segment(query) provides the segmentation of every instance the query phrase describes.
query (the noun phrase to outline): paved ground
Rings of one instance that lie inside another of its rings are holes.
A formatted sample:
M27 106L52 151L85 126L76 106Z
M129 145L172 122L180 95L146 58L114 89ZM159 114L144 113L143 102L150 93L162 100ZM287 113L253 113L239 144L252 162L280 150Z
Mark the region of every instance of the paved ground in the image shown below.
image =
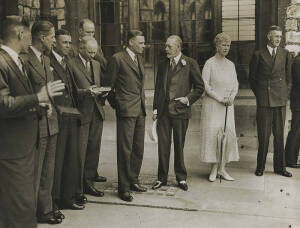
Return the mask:
M105 194L103 198L88 197L89 202L83 211L63 210L67 218L57 227L70 228L138 228L142 227L149 228L157 227L162 228L191 228L195 227L208 228L300 228L300 170L288 169L293 172L293 178L286 178L272 173L272 153L268 158L265 175L257 178L254 174L256 163L256 138L248 140L240 138L240 162L231 163L228 168L229 173L237 180L233 182L219 181L212 183L208 182L209 166L199 162L198 156L197 135L192 130L194 126L190 126L185 151L185 159L188 172L189 191L185 192L177 188L173 170L173 158L170 163L169 185L159 190L154 191L150 189L156 178L157 166L157 144L151 143L148 135L146 138L144 159L141 174L141 182L149 188L148 192L143 194L134 194L134 202L126 203L118 198L116 190L117 184L117 175L115 133L115 123L107 120L104 125L102 147L100 156L101 162L99 167L100 173L109 178L107 183L95 183L98 188L104 190ZM39 225L39 228L53 227L50 225Z

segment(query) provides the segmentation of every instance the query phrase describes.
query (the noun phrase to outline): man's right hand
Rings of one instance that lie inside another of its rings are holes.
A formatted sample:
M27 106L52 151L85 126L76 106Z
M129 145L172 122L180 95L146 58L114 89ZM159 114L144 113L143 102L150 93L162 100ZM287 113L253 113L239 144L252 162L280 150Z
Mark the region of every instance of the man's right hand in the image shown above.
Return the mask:
M154 122L157 118L157 114L153 114L152 118Z
M50 101L49 96L52 97L64 95L62 94L64 93L60 91L63 91L65 88L65 84L60 81L62 80L56 80L58 81L48 82L46 86L43 86L39 92L37 94L37 98L38 96L39 103L47 103Z

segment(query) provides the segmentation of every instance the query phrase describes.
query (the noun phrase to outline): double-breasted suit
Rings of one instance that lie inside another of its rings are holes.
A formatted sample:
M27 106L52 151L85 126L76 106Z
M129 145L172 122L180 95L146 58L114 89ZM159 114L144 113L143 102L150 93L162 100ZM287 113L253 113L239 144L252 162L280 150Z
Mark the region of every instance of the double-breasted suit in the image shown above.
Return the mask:
M288 99L291 82L291 59L288 51L280 47L277 48L275 59L273 59L267 47L254 52L250 64L249 78L250 86L256 97L257 109L257 129L259 145L258 147L257 166L257 170L263 172L265 168L266 158L268 150L269 140L272 128L274 139L274 171L280 173L285 171L284 140L284 131L286 103Z
M107 70L105 78L105 83L111 87L113 91L110 95L111 97L111 104L116 109L117 123L117 154L118 176L118 189L119 193L129 192L130 185L139 183L138 179L142 163L144 150L145 120L146 113L145 108L144 77L145 78L143 65L141 57L137 55L137 63L131 58L128 52L128 48L113 55L107 66Z
M92 179L98 175L97 170L99 161L100 149L103 126L103 122L105 115L103 107L104 103L104 99L99 96L91 96L91 94L86 92L93 84L100 88L102 83L101 78L101 74L100 65L97 61L93 60L91 62L90 72L88 72L80 56L78 55L73 59L75 64L70 65L74 75L74 80L76 85L78 104L78 108L81 113L79 132L79 147L80 171L80 184L77 193L82 193L83 191L84 184L93 185Z
M34 93L30 82L25 73L21 71L10 55L4 50L0 48L0 142L1 147L0 152L0 178L1 182L0 187L0 227L8 227L19 228L24 227L33 228L37 227L35 215L35 195L33 183L34 183L34 157L37 149L38 141L38 117L36 112L29 111L35 109L38 105L38 98ZM4 101L7 96L15 98L13 104L10 108Z
M57 114L53 106L52 110L52 114L49 116L45 113L39 116L39 145L38 152L35 158L35 170L36 176L35 185L37 197L37 217L42 216L47 214L52 211L52 194L51 194L53 185L55 161L56 145L57 141L58 125ZM51 71L49 57L41 55L40 60L33 50L34 47L30 47L27 54L22 55L25 61L28 74L28 76L31 80L34 91L37 92L44 86L49 82L54 80L53 75Z
M186 181L187 174L184 162L184 157L183 152L186 132L188 127L189 119L191 116L191 106L202 94L204 90L204 85L198 64L195 60L182 54L175 68L172 70L170 66L170 60L166 58L159 64L156 78L154 98L153 106L153 110L157 110L157 115L158 153L159 157L158 174L158 180L166 184L167 182L169 167L171 140L172 131L173 129L174 153L174 166L177 182ZM189 104L185 105L173 99L181 97L187 97Z
M71 205L75 199L76 189L78 185L79 168L78 143L78 119L70 116L58 115L59 131L57 141L55 161L54 180L52 195L55 208L59 205ZM77 106L73 76L71 69L69 65L74 65L75 63L66 57L61 56L57 53L51 52L50 57L49 55L54 80L61 80L65 85L65 89L62 96L56 97L54 99L55 105L66 107L76 108Z
M300 142L299 137L300 139L300 56L298 55L294 60L292 64L292 84L290 98L290 106L292 114L291 127L286 142L285 150L286 160L286 164L289 165L293 165L297 164L299 152Z

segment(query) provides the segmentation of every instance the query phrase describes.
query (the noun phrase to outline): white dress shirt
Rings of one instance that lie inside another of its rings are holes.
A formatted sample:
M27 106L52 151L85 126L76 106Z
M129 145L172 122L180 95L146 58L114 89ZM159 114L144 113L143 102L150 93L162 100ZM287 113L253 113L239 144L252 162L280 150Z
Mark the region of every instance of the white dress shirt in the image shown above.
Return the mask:
M31 49L37 57L40 62L42 63L41 57L42 55L42 53L34 47L32 46L30 46Z
M273 48L271 46L267 45L267 48L271 56L272 56L273 49L275 49L275 56L277 52L277 47Z
M17 54L14 50L7 46L2 44L1 47L2 49L6 51L16 64L19 68L21 71L22 72L23 72L22 65L23 64L19 61L19 57L18 52Z

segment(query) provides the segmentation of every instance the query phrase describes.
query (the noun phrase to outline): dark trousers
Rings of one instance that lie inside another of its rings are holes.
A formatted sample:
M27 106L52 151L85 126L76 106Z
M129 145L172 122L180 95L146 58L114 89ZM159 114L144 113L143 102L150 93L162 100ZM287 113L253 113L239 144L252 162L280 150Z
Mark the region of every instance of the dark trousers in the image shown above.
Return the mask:
M138 179L141 169L144 151L145 122L145 115L141 115L137 117L117 117L117 156L118 178L118 189L119 193L128 192L131 184L135 184L139 183Z
M54 176L55 158L57 138L57 134L52 136L40 138L38 150L35 159L35 186L37 198L37 215L40 216L45 215L49 213L53 210L52 201L52 192Z
M272 131L274 138L274 149L273 162L274 172L280 172L285 171L285 164L284 141L284 128L285 122L286 106L282 106L280 107L257 107L257 115L256 117L257 123L258 143L259 141L257 160L257 170L264 171L265 167L266 159L268 151L269 139Z
M182 119L172 118L168 116L167 112L161 116L158 120L157 124L158 146L158 155L159 159L158 170L158 180L166 183L168 178L169 165L170 157L171 139L172 131L173 130L174 154L174 168L177 182L178 181L186 180L187 176L187 173L184 162L184 156L183 152L185 141L186 132L188 127L189 119Z
M300 144L300 111L292 111L291 129L290 130L288 134L288 135L285 148L286 164L293 165L293 164L297 164L299 152Z
M97 171L99 162L100 149L103 126L103 120L99 117L99 113L95 110L93 114L90 122L83 124L79 127L79 158L80 168L79 173L80 171L79 180L79 188L77 189L77 193L83 193L83 189L85 184L93 185L92 179L97 175Z
M34 159L36 148L34 148L31 153L22 158L6 160L4 159L0 159L0 178L1 182L0 187L0 227L7 228L36 228L37 226L36 218L35 211L36 213L35 203L34 178Z
M55 206L59 205L60 203L67 204L73 203L75 197L76 189L78 185L79 167L78 144L78 124L77 119L72 118L68 117L61 117L59 123L59 127L60 131L58 135L57 141L55 161L54 180L53 188L52 192L53 200Z

